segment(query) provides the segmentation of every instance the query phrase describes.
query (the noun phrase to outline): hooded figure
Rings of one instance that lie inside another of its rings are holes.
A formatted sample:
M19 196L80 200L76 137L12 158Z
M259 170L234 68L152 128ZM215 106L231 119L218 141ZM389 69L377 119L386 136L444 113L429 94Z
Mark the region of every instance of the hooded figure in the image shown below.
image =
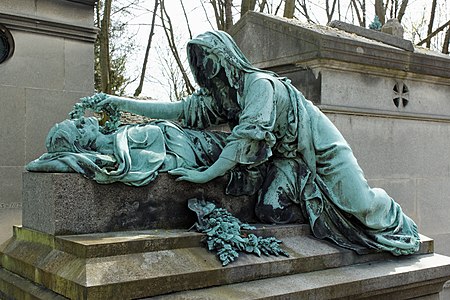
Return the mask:
M394 254L411 254L419 249L419 237L416 224L403 213L399 205L382 189L370 188L348 144L338 130L324 114L301 94L286 78L278 77L275 73L258 69L252 66L229 35L224 32L217 31L203 33L189 42L187 48L191 70L197 81L204 88L183 100L183 126L201 128L225 122L230 125L231 133L220 156L248 169L258 169L262 179L251 182L260 185L249 189L260 191L256 213L262 221L270 223L286 223L308 219L315 237L328 238L340 245L361 252L368 248L390 251Z

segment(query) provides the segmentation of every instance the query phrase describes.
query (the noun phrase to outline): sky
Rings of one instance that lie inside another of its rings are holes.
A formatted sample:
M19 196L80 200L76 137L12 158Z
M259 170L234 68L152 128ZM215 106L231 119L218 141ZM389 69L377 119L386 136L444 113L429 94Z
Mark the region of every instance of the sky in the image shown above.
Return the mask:
M157 25L152 44L142 96L147 96L160 100L176 100L169 97L168 79L171 75L163 61L172 60L172 55L168 50L166 39L161 27ZM131 53L127 67L129 76L133 78L137 77L141 67L150 28L151 11L155 2L146 0L134 13L135 15L129 23L129 30L137 45ZM214 24L213 12L208 0L182 0L187 13L191 30L193 36L212 29ZM431 0L410 0L405 16L402 22L405 28L405 38L417 41L421 38L410 30L415 26L419 26L422 19L428 20ZM185 46L190 38L180 0L166 0L166 8L173 22L180 51L186 66ZM309 10L313 20L321 24L325 24L326 17L324 8L324 0L310 1ZM438 0L441 6L439 12L435 19L435 28L450 18L450 5L449 1ZM369 24L374 18L373 0L367 0L367 19ZM352 22L352 15L341 10L342 21ZM126 95L132 95L138 84L138 80L126 89ZM238 7L234 12L235 23L239 17ZM118 0L125 3L132 0ZM233 0L234 5L241 1ZM210 16L208 21L206 13ZM203 8L200 1L204 3ZM349 2L345 0L341 2Z

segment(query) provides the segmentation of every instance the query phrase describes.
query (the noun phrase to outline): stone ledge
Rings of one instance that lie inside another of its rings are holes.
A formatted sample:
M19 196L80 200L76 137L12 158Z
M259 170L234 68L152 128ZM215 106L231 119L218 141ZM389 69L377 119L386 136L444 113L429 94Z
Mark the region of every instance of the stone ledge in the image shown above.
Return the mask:
M0 13L0 23L5 25L9 30L18 30L42 34L90 42L93 43L97 37L98 28L94 27L86 27L80 26L48 20L26 16Z
M349 32L350 33L354 33L358 35L390 45L405 50L409 51L414 52L414 47L411 41L388 34L383 32L370 29L336 20L335 20L326 25L328 26Z
M187 291L151 298L164 300L175 299L209 299L224 300L237 299L241 300L252 299L374 299L394 299L398 300L405 299L440 299L438 294L442 289L443 283L450 277L450 258L436 254L431 254L422 256L413 256L361 264L312 272L259 280L192 291Z
M352 267L358 270L358 264L363 264L364 274L355 273L348 278L349 282L363 282L367 284L366 292L376 291L379 285L392 285L386 273L392 272L392 267L398 268L395 274L413 274L404 284L429 284L430 279L440 281L450 276L450 257L440 261L433 261L434 265L423 262L423 257L429 257L433 241L422 236L422 248L417 254L407 257L397 258L386 252L373 252L363 255L359 255L352 251L312 237L304 230L305 225L288 225L284 226L264 226L258 229L260 235L274 235L283 241L282 247L289 253L291 257L257 256L243 254L233 263L223 268L215 254L209 252L200 244L201 234L176 231L144 231L94 234L79 236L54 236L29 230L16 228L14 237L0 247L0 266L6 270L72 299L127 299L154 296L174 292L205 288L222 285L227 289L239 283L268 278L278 282L286 278L310 278L311 274L319 277L327 275L327 284L322 287L325 291L335 288L344 293L348 292L342 283L343 277L338 270L351 274ZM369 269L381 265L380 272L372 276ZM319 289L314 283L309 282L309 290ZM394 287L402 287L401 281L397 280ZM86 248L90 248L92 256L86 255ZM175 242L180 236L184 242ZM390 261L388 266L382 265Z
M77 3L83 4L91 6L94 6L95 4L98 0L62 0L65 1Z
M256 202L256 196L242 196L236 197L224 195L224 191L228 180L224 177L216 179L206 184L198 185L186 182L176 182L174 177L164 173L158 175L155 181L144 187L132 187L119 183L102 185L74 173L44 173L24 172L23 177L23 214L22 223L24 227L55 235L77 234L129 230L158 229L189 229L196 221L196 215L187 208L187 200L194 197L201 198L216 202L219 206L226 209L245 222L256 223L254 209Z

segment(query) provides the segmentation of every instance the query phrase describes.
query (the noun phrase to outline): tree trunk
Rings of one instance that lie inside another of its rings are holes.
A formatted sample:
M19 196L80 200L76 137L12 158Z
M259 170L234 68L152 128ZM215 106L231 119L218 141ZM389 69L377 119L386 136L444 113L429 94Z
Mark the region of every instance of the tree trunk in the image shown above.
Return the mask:
M154 34L155 21L157 12L157 9L159 4L159 0L155 0L155 4L153 13L151 27L148 39L148 41L144 58L144 60L141 73L140 80L139 84L134 93L135 97L139 96L142 91L143 86L144 82L145 76L148 60L149 53L151 48L152 38Z
M386 9L384 5L383 4L383 0L375 0L375 13L378 17L382 25L386 24L385 23L385 15Z
M213 8L216 21L217 29L220 30L225 30L225 23L223 10L221 5L221 1L223 0L210 0L210 2Z
M433 30L433 26L435 15L436 8L437 4L437 0L433 0L432 3L430 18L428 26L427 36L430 36ZM427 40L426 44L426 48L430 48L431 44L431 38Z
M232 0L225 0L225 30L228 31L233 25L232 5L233 6Z
M242 0L241 3L241 11L240 13L241 17L248 11L253 11L255 8L256 4L256 0Z
M260 4L259 5L259 12L264 12L264 10L267 5L267 0L261 0Z
M399 12L397 16L398 21L401 23L402 19L404 15L408 4L408 0L403 0L400 7Z
M326 0L326 9L327 19L327 23L330 23L333 17L335 11L337 0L333 0L333 2L331 8L329 2L331 0Z
M101 88L102 92L109 94L112 92L110 76L110 63L109 40L110 19L111 13L111 4L112 0L105 0L103 13L103 17L100 23L99 42L99 54L100 66Z
M284 14L282 15L286 18L292 18L294 17L295 7L295 0L285 0Z

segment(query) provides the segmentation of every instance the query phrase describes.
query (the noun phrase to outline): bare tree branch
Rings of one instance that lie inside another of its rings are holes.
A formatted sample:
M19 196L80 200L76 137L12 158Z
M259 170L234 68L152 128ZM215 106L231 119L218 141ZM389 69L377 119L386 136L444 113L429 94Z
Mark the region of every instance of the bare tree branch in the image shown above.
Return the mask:
M264 10L268 5L267 0L261 0L261 1L259 5L259 12L263 12Z
M160 5L161 17L162 23L167 40L171 51L181 72L186 85L186 89L188 93L192 93L194 90L194 88L190 81L190 80L182 63L178 52L174 36L172 23L170 18L165 8L165 0L160 0Z
M184 15L186 21L187 27L189 34L190 39L192 39L192 34L189 22L185 8L183 2L183 0L180 0L180 2Z
M200 2L206 17L209 24L210 24L211 28L215 28L214 27L212 24L210 20L207 12L206 9L202 0L200 0Z
M152 40L154 33L155 23L159 1L160 0L155 0L154 10L153 10L151 27L149 35L145 54L141 72L139 84L134 93L134 96L138 96L141 94L143 87L145 76L148 60L148 58L151 46Z
M103 92L111 94L112 90L110 78L110 57L109 40L109 36L111 9L111 4L112 0L105 0L104 4L103 13L103 17L100 22L99 43L99 50L100 70L101 84L101 88Z
M280 9L282 4L284 1L285 0L280 0L280 2L276 8L274 14L275 15L277 15L279 10ZM272 10L273 12L273 8L272 6Z
M443 45L442 53L447 54L449 54L450 35L450 24L445 35Z
M431 32L432 34L434 20L435 16L437 1L438 0L433 0L432 3L431 12L428 27L427 36L430 36ZM426 45L427 48L430 48L431 44L431 38L427 40Z
M361 27L366 27L365 10L365 1L362 3L359 1L358 0L360 7L358 7L358 2L357 4L356 0L351 0L350 4L353 9L353 10L355 13L359 23ZM361 12L360 10L361 7Z
M425 43L431 43L430 40L440 32L444 30L446 27L450 25L450 20L438 28L430 34L424 39L417 44L419 46Z
M330 10L329 0L326 0L325 5L326 5L326 9L327 19L327 23L331 22L332 19L335 11L337 0L333 0L333 2Z
M308 22L312 22L312 20L310 16L309 15L308 11L307 4L306 0L297 0L297 3L301 9L298 9L301 14L305 17Z

